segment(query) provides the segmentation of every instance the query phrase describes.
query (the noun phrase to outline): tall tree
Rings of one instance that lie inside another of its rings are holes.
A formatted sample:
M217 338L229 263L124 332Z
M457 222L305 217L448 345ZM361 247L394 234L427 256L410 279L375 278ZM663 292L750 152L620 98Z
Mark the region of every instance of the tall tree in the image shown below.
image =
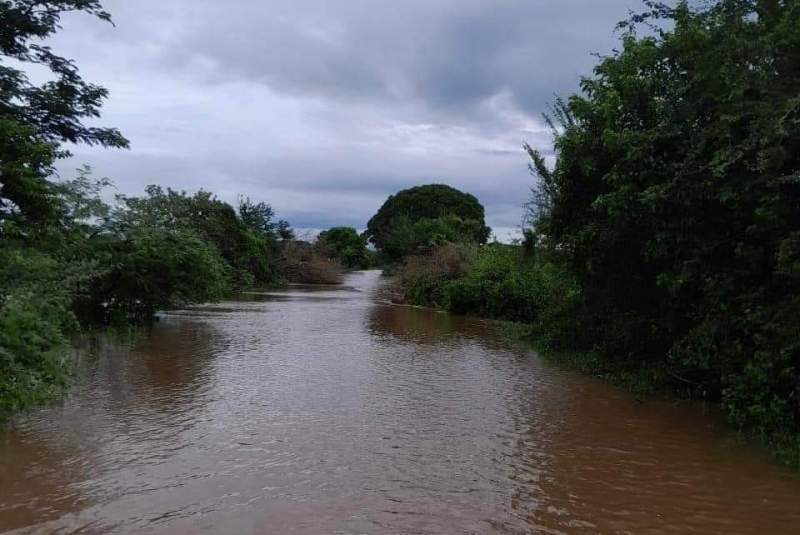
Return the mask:
M83 12L110 23L112 19L97 0L0 0L0 114L0 173L0 216L19 209L28 219L39 220L54 214L47 204L52 185L46 178L52 173L55 160L71 155L62 146L64 142L127 148L128 142L117 129L89 126L85 123L86 119L99 117L101 106L108 94L106 88L82 80L74 61L56 54L44 41L60 29L62 16L69 12ZM53 79L37 85L19 68L26 65L37 65L49 70Z
M389 197L367 224L366 236L380 251L392 259L397 259L412 252L418 245L427 245L429 241L472 241L478 243L485 243L491 231L485 224L484 208L474 196L446 185L433 184L409 188Z

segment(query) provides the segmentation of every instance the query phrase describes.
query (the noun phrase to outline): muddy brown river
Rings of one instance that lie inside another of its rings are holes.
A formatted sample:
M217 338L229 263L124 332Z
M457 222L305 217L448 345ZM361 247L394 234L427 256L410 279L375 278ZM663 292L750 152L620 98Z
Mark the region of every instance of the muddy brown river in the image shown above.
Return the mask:
M439 534L459 533L800 534L800 476L771 462L764 452L743 442L723 425L715 408L654 401L640 402L608 385L546 365L532 353L504 340L493 323L379 302L374 291L382 283L377 271L351 274L343 287L298 288L250 295L242 299L165 315L151 332L127 343L104 343L84 365L76 387L63 406L42 409L22 416L0 431L0 532L22 533Z

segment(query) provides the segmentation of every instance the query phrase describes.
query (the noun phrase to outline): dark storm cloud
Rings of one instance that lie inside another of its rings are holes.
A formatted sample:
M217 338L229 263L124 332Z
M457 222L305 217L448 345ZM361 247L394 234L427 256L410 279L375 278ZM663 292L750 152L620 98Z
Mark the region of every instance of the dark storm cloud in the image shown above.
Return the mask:
M343 223L361 227L388 194L411 185L433 182L448 183L476 194L485 204L490 225L509 228L518 225L532 179L527 172L523 141L549 151L550 137L539 116L555 95L576 91L580 74L588 74L595 61L591 53L608 53L617 41L612 28L639 0L406 0L402 2L306 0L228 0L105 0L116 21L116 28L81 17L70 17L55 45L77 60L87 78L107 86L113 92L103 122L120 127L133 142L131 152L102 152L79 147L73 166L87 161L117 182L121 191L137 192L150 182L191 190L204 187L231 201L241 194L269 201L296 226L311 228Z
M614 42L613 27L638 0L407 0L403 2L348 1L266 2L251 1L229 2L201 0L192 2L181 29L161 58L165 68L172 69L194 65L193 59L203 58L213 62L218 80L242 79L266 84L277 90L306 95L421 104L430 109L463 110L502 91L509 91L527 112L538 113L554 94L573 89L580 74L588 73L594 61L592 52L608 52Z

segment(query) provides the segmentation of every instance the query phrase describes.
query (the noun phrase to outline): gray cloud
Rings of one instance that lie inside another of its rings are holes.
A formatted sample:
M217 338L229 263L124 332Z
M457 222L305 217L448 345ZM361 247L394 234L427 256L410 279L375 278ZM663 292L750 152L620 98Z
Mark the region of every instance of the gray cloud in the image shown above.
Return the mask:
M611 27L639 2L620 0L591 1L583 0L470 0L454 1L409 0L393 4L370 1L281 3L269 2L252 5L247 11L232 9L225 2L201 1L193 3L194 17L182 43L164 55L169 67L191 63L191 58L204 57L217 63L220 74L261 82L281 90L316 95L378 99L417 100L433 107L457 110L508 89L528 111L537 111L556 92L565 90L594 63L589 53L606 51L613 42Z
M554 95L576 91L580 74L587 74L595 61L591 52L607 53L615 45L614 24L639 4L638 0L408 0L397 2L308 0L304 1L106 0L117 27L71 15L53 46L77 60L87 78L107 86L113 92L102 122L120 127L133 142L131 152L111 152L79 147L65 169L86 162L114 180L123 192L134 193L150 182L192 190L205 187L232 201L240 194L266 200L297 227L315 227L346 223L361 228L389 193L412 185L431 182L448 183L476 194L486 206L489 224L500 228L517 226L532 181L521 146L524 140L548 151L550 139L539 115Z

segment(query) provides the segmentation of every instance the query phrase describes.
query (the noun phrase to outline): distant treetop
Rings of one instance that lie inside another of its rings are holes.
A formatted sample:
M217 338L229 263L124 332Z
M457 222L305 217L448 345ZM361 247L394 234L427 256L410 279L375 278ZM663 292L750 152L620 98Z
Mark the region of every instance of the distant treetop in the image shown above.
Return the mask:
M483 243L489 238L490 230L485 224L484 208L474 196L446 185L434 184L409 188L389 197L374 216L368 221L366 235L368 240L378 248L391 256L398 256L411 251L406 251L400 246L396 252L387 250L387 245L391 250L399 227L419 225L431 226L432 222L446 223L438 227L445 227L446 238L450 241L450 229L462 240ZM408 237L409 244L420 245L414 238Z

